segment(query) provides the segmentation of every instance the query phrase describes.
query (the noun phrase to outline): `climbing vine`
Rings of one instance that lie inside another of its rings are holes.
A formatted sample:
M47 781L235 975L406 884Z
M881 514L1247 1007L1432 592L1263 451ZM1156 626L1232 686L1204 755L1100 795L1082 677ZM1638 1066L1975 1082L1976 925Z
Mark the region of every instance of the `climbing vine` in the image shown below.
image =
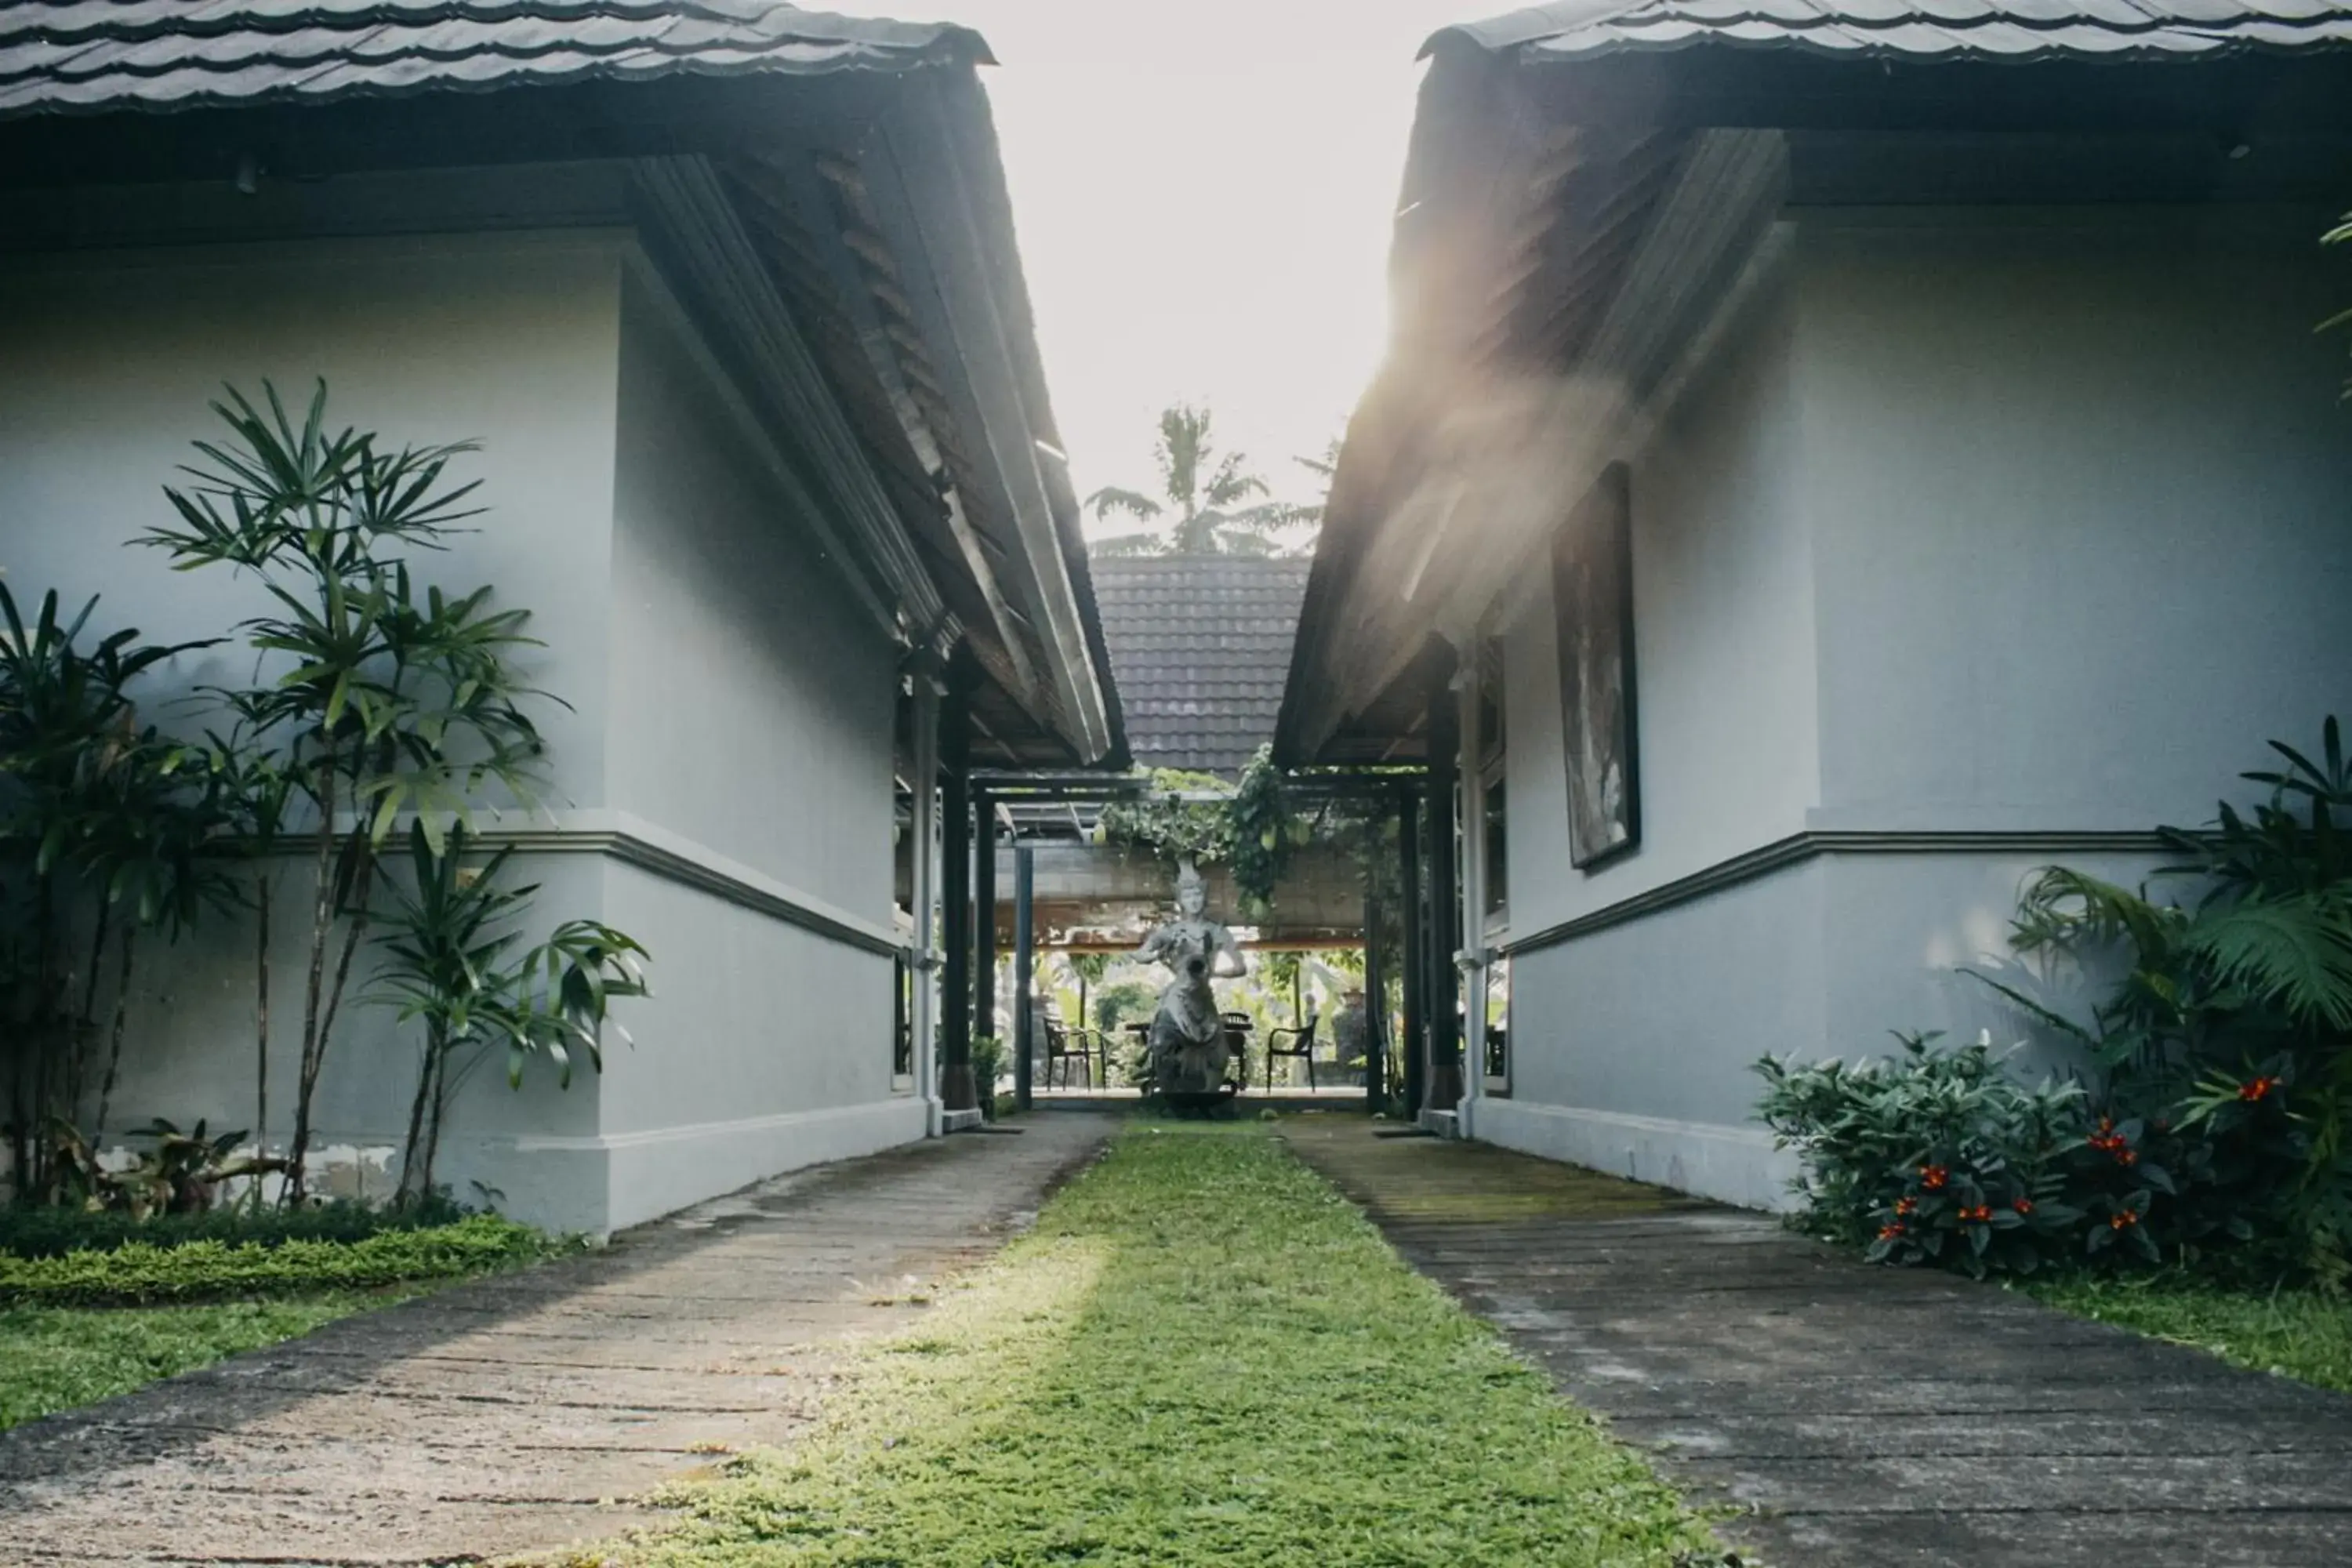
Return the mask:
M1244 768L1237 786L1212 774L1155 769L1150 794L1106 806L1101 818L1107 841L1138 846L1171 860L1190 859L1200 865L1225 863L1234 873L1244 918L1259 921L1271 913L1277 884L1294 850L1318 837L1318 821L1296 812L1286 795L1281 771L1272 762L1269 748L1262 747Z
M1202 865L1226 861L1232 854L1233 830L1227 806L1234 787L1213 774L1153 769L1150 792L1135 799L1110 803L1102 811L1101 823L1106 841L1142 847L1173 861L1187 858Z

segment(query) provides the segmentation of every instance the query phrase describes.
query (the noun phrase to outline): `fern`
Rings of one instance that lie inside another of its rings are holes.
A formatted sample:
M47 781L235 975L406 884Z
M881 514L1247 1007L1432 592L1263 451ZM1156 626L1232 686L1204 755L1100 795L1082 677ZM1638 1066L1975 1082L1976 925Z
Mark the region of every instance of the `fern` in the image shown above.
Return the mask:
M2352 1030L2352 907L2340 894L2316 893L2277 899L2251 898L2230 905L2210 906L2187 928L2182 945L2212 966L2218 979L2279 1006L2303 1023Z

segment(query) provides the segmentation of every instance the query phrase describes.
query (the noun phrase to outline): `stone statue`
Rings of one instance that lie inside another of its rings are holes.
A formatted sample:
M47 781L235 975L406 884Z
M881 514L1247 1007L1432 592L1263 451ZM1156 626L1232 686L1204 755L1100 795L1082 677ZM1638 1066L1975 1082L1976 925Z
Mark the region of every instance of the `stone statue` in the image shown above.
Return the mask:
M1179 917L1150 932L1138 951L1139 959L1166 964L1175 975L1162 994L1147 1040L1153 1083L1160 1093L1180 1102L1221 1094L1230 1055L1224 1024L1212 987L1213 979L1237 977L1246 973L1246 962L1230 931L1205 915L1206 886L1201 874L1189 859L1181 862L1177 888Z

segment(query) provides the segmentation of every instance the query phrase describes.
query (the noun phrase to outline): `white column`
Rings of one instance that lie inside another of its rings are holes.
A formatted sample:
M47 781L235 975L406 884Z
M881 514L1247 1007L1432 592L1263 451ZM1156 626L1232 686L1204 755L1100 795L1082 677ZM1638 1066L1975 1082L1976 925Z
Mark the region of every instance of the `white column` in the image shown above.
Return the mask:
M1459 742L1458 786L1461 807L1459 861L1461 947L1455 954L1463 1011L1463 1096L1458 1107L1457 1133L1463 1137L1475 1137L1475 1107L1484 1094L1486 1033L1486 959L1485 942L1486 870L1478 645L1475 637L1463 639L1454 685L1457 704Z
M913 825L912 893L914 927L912 1032L916 1093L925 1105L927 1134L939 1137L943 1128L943 1108L937 1083L939 857L938 721L940 688L937 658L926 651L912 663Z

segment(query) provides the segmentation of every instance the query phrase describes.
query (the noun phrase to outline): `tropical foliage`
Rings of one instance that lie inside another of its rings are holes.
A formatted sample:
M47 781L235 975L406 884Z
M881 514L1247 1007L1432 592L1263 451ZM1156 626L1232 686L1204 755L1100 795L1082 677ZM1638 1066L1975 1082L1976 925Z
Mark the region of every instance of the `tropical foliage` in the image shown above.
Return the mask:
M513 663L529 612L493 608L488 586L456 596L415 583L407 553L444 549L458 524L478 513L469 503L477 485L452 483L447 468L472 443L387 448L374 434L327 424L327 387L319 383L299 426L270 384L259 407L233 387L214 409L229 431L225 441L195 444L205 463L188 470L192 483L165 490L179 521L150 531L140 542L164 550L177 570L226 566L259 576L275 607L238 627L248 645L282 669L276 679L250 690L219 693L296 795L308 803L315 825L311 923L287 1189L292 1202L303 1194L315 1094L355 958L367 938L378 852L404 805L416 809L437 842L436 814L462 816L486 783L527 804L543 744L520 701L533 693Z
M220 865L205 854L224 820L225 804L204 769L187 767L188 752L142 719L136 689L152 669L198 645L146 645L131 628L94 637L95 597L68 619L51 592L29 618L0 585L0 1029L5 1029L9 1142L21 1193L51 1194L58 1184L58 1150L93 1097L97 1104L95 1131L102 1131L121 1058L140 933L160 930L169 938L230 896ZM110 974L116 990L110 1022L101 1022L101 982Z
M408 1280L451 1278L541 1258L568 1245L495 1215L478 1215L434 1227L383 1231L352 1241L290 1239L276 1245L198 1239L166 1247L137 1241L106 1251L84 1251L37 1258L0 1256L0 1303L101 1305L211 1299L296 1289L379 1286Z
M1818 1226L1894 1261L1935 1260L2021 1270L2053 1258L2103 1254L2340 1280L2352 1248L2352 858L2340 822L2352 805L2352 779L2336 720L2328 719L2315 756L2273 742L2280 765L2242 775L2270 793L2248 811L2224 803L2204 830L2160 830L2180 858L2158 877L2186 896L2171 900L2057 867L2042 870L2026 888L2011 939L2021 952L2090 977L2113 976L2087 1020L2074 1019L2000 980L1979 976L2080 1052L2075 1080L2028 1091L2001 1078L1983 1045L1954 1055L1913 1039L1894 1064L1801 1066L1766 1059L1763 1117L1808 1163L1801 1193ZM2030 1224L1999 1217L2019 1197L2032 1205Z
M1293 809L1285 794L1281 771L1273 764L1269 748L1261 746L1235 784L1213 775L1156 769L1148 794L1106 805L1101 818L1107 840L1147 848L1173 861L1229 865L1234 874L1244 919L1262 919L1272 911L1276 886L1293 851L1316 837L1318 821Z
M1160 478L1158 495L1119 487L1103 487L1086 499L1098 520L1121 515L1147 525L1145 530L1099 542L1095 551L1107 555L1280 554L1275 535L1284 529L1315 521L1320 510L1273 500L1268 484L1240 451L1219 452L1212 438L1213 415L1205 408L1180 403L1162 411L1155 453Z
M96 600L68 618L51 593L29 618L0 586L0 1026L5 1025L8 1129L17 1198L145 1216L208 1207L222 1183L283 1171L287 1204L305 1202L315 1097L356 963L382 931L380 994L425 1036L401 1192L412 1203L429 1191L442 1111L478 1048L503 1047L511 1080L531 1057L545 1057L566 1080L580 1057L595 1063L611 999L645 994L641 949L625 934L593 921L566 921L535 947L517 945L533 889L501 887L502 852L476 868L467 824L474 804L529 804L545 747L526 706L541 697L520 670L528 611L494 606L488 586L456 595L417 581L411 557L442 549L477 509L448 467L470 444L392 448L373 434L329 425L323 384L298 422L267 383L258 404L232 388L214 408L227 430L166 494L176 521L139 536L182 570L222 567L257 578L269 607L233 628L261 672L251 688L202 688L181 705L220 721L197 742L165 733L141 713L136 687L176 655L225 641L149 646L133 630L92 634ZM129 1166L99 1158L121 1063L141 933L166 935L244 904L256 915L256 1120L250 1131L215 1134L154 1121ZM291 1139L283 1156L268 1155L271 894L280 847L299 829L313 871ZM387 870L381 852L404 813L412 817L408 881ZM101 975L114 980L110 1025L100 1026Z
M474 848L463 822L452 826L437 846L420 821L410 827L408 886L394 885L383 920L385 962L377 980L376 998L397 1006L401 1021L423 1026L422 1054L404 1143L399 1197L407 1204L431 1195L440 1135L452 1093L489 1052L502 1052L509 1085L519 1086L529 1060L546 1058L568 1086L576 1051L601 1071L601 1033L613 998L647 994L641 946L626 934L594 921L576 920L562 923L544 942L518 952L519 923L528 912L538 886L507 887L500 880L513 847L501 847L478 866L465 863Z

